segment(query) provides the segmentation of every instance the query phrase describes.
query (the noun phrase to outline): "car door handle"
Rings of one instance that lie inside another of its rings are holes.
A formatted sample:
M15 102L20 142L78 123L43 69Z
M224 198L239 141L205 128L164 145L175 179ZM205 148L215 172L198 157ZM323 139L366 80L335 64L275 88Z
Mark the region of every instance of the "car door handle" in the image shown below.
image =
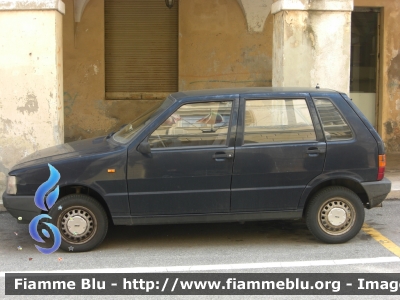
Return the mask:
M213 155L213 159L215 159L217 161L221 161L226 159L230 159L233 158L233 154L232 153L218 152Z
M316 154L325 153L325 148L313 147L311 147L307 149L307 154Z

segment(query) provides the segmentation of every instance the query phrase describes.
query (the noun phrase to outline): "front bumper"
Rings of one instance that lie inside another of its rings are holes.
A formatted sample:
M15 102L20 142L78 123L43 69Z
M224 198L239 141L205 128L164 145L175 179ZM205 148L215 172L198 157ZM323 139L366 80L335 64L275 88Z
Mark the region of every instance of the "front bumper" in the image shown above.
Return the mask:
M368 201L367 208L372 208L377 206L382 203L391 190L391 181L386 178L384 178L380 181L370 182L365 182L361 183L368 196Z
M2 196L4 206L11 215L18 220L18 223L23 223L25 224L30 222L33 218L41 213L41 209L36 206L34 202L34 196L26 196L10 195L4 192Z

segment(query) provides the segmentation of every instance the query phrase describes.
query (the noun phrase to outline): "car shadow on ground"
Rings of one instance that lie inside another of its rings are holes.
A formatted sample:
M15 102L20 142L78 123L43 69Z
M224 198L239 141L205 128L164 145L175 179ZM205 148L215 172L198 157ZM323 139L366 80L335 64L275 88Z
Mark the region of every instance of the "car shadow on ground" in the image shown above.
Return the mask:
M140 247L151 246L156 244L161 247L182 246L188 246L192 247L196 245L207 246L224 246L236 243L252 244L269 243L272 241L275 243L291 244L301 242L298 244L311 243L319 243L308 230L304 220L293 220L283 221L270 221L238 223L177 224L171 225L124 226L110 226L109 231L105 240L101 246L103 248L110 248L115 247L115 243L119 246L135 247L140 245Z

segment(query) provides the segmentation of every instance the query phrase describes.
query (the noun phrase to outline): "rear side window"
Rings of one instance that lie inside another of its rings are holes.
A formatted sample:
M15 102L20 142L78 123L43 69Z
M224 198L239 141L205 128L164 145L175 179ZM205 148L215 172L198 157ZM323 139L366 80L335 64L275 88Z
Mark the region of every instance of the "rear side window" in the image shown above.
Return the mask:
M338 109L334 106L330 100L326 99L314 99L314 102L320 116L325 134L326 140L332 141L337 140L343 140L352 139L353 135L351 130L349 126L340 113Z
M294 142L295 141L316 141L316 136L307 105L305 99L280 99L272 100L246 100L244 140L244 144L269 143Z

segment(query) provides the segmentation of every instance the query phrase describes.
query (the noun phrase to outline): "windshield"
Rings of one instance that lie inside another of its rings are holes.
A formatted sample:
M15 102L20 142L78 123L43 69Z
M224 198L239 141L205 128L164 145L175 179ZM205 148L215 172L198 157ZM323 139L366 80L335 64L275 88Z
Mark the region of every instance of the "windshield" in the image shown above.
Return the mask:
M113 139L117 142L122 143L126 143L132 139L139 130L149 123L155 118L162 112L166 110L174 102L174 98L167 98L167 99L151 109L129 123L122 128L113 135Z

